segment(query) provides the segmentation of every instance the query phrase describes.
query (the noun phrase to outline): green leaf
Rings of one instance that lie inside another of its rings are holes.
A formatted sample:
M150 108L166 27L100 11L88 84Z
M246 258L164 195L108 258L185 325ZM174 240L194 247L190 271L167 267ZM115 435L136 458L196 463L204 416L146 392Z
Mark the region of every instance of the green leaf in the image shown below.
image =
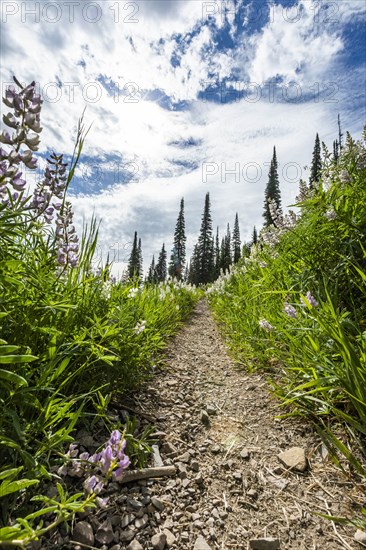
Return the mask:
M0 474L0 480L2 480L8 478L14 478L23 468L24 467L20 467L18 468L13 468L6 470L1 471Z
M25 363L33 361L38 359L38 357L31 355L6 355L4 356L0 356L0 364L8 364Z
M0 369L0 379L2 379L12 383L16 386L28 386L28 383L26 379L19 375L15 373L2 369ZM0 358L0 363L1 361L1 356Z
M28 487L39 483L39 480L21 479L23 480L11 481L3 481L0 485L0 498L8 494L14 493L24 489Z

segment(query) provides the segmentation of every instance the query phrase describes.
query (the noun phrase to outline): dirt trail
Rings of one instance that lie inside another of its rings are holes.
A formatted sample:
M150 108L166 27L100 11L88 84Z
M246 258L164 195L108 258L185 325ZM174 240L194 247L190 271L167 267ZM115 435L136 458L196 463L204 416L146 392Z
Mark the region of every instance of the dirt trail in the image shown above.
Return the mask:
M165 465L175 465L176 472L174 476L131 482L122 486L112 482L108 488L109 504L107 510L99 510L79 519L71 535L61 532L41 547L78 550L100 548L104 550L215 550L247 549L268 550L336 550L342 548L356 550L361 547L353 540L354 529L338 527L314 513L351 516L352 497L356 498L356 488L345 480L322 453L319 438L303 420L277 420L273 417L279 412L277 401L272 397L264 374L247 374L235 366L228 356L225 346L205 302L200 301L187 324L169 344L166 368L156 374L134 398L128 411L118 411L122 416L134 409L140 412L140 418L152 418L159 432L158 456ZM304 449L308 460L304 473L287 470L276 455L293 447Z

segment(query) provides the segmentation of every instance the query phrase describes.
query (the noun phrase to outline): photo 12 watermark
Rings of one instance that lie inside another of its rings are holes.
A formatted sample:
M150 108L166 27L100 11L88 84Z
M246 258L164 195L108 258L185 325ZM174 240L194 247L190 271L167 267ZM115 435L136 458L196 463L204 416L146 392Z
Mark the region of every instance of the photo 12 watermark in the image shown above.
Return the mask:
M106 16L115 23L130 24L140 23L138 16L140 8L138 2L128 1L117 1L113 2L99 1L61 1L57 2L53 1L47 2L28 1L19 2L8 0L2 0L0 5L1 13L1 22L5 24L16 18L22 23L47 23L51 24L62 23L75 23L78 19L82 19L85 23L94 24L99 22Z
M223 162L219 163L215 162L203 162L201 166L202 183L207 183L214 178L217 182L217 179L224 184L234 181L236 183L243 183L256 184L265 176L267 176L271 163L267 162L260 164L256 162L252 162L242 163L238 161L233 163ZM303 176L305 169L295 162L287 162L281 169L282 180L290 184L298 183Z

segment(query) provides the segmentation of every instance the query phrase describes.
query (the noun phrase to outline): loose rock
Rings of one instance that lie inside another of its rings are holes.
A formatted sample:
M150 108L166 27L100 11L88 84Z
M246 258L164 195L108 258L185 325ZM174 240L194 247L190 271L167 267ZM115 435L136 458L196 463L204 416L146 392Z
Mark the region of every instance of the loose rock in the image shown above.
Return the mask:
M72 535L72 540L76 542L90 546L94 546L94 535L92 527L90 524L84 521L76 523Z
M354 540L360 543L365 544L366 544L366 532L359 530L357 530L354 536Z
M211 548L206 541L202 536L199 536L196 541L193 550L211 550Z
M126 550L143 550L143 546L135 539L128 545Z
M103 522L103 523L98 529L96 533L95 538L100 544L110 544L114 539L114 534L112 526L110 520L107 520Z
M305 471L307 467L307 461L304 449L297 447L293 447L283 452L278 455L278 458L283 465L287 468L293 470L301 472Z
M152 537L151 542L153 546L154 550L162 550L166 547L167 538L165 533L157 533Z

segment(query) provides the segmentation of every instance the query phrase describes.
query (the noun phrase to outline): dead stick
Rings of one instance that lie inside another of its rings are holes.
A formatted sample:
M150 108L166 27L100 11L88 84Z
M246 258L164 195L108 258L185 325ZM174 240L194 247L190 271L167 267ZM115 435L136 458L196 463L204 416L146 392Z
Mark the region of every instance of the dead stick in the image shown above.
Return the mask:
M171 476L176 473L176 468L172 465L167 466L147 468L139 470L126 471L119 483L124 484L133 481L160 477Z

